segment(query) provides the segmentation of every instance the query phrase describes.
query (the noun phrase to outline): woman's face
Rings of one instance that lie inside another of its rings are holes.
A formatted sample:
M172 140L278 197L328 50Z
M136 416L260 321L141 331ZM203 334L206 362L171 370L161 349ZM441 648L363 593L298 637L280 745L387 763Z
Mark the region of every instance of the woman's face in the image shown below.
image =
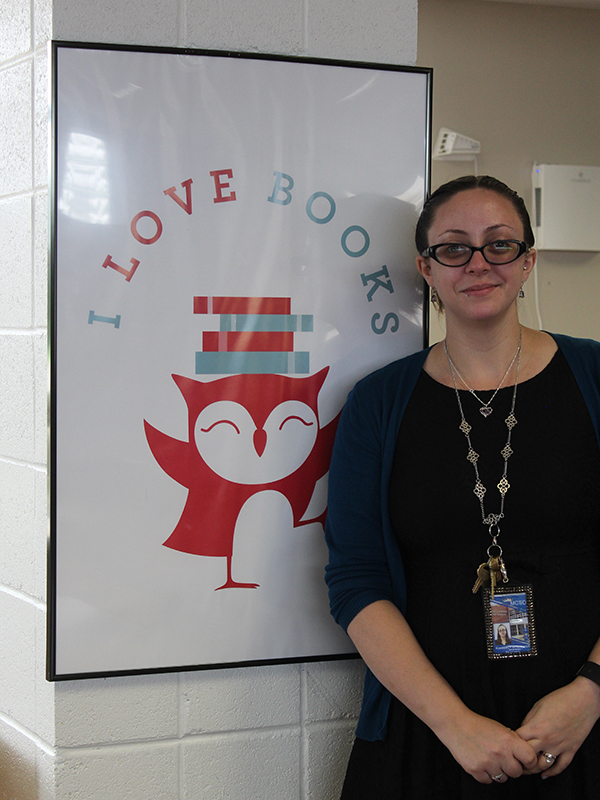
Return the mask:
M498 629L498 633L500 637L500 638L505 639L507 638L507 630L505 626L504 625L500 625Z
M481 252L476 252L467 265L460 267L445 267L431 258L417 257L418 269L430 286L435 288L444 306L448 322L455 321L462 322L493 319L509 313L516 313L516 301L521 285L528 277L535 263L535 250L509 264L493 265L486 262ZM502 239L524 240L523 226L518 214L509 199L491 190L478 188L460 192L452 197L438 209L428 235L428 245L453 242L479 246Z

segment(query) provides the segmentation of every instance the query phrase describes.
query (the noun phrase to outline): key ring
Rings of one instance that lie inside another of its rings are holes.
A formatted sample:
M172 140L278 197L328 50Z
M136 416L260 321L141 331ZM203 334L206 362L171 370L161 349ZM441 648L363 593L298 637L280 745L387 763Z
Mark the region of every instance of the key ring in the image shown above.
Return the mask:
M493 522L489 525L489 534L492 539L492 542L488 548L487 553L489 558L496 558L500 559L502 555L502 548L498 545L497 540L500 534L500 528L497 521ZM496 548L500 552L494 553L493 557L490 551L492 548ZM495 533L493 533L493 528L497 529Z
M497 521L493 522L489 525L489 531L488 529L489 534L492 539L492 543L494 544L498 543L496 541L500 534L500 527ZM492 532L493 528L496 528L496 532L495 534Z
M503 583L508 583L508 577L506 567L502 558L503 550L501 546L497 542L497 538L500 533L500 529L496 522L495 526L497 530L497 534L492 536L492 543L488 546L487 551L488 558L491 560L496 559L499 565ZM492 555L490 551L494 548L496 552ZM492 535L491 530L493 526L490 524L490 535Z
M494 558L501 559L503 551L501 547L495 540L492 543L487 549L487 554L489 558ZM489 551L493 548L497 548L498 552L493 554Z

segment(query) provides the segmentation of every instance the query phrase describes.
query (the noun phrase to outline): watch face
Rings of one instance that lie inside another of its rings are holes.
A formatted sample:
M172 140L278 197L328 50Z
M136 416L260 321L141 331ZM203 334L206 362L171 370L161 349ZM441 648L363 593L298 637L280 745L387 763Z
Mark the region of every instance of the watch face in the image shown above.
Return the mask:
M327 555L323 539L328 465L339 414L352 383L372 369L422 347L423 296L414 266L413 227L427 187L428 72L215 55L56 45L52 352L53 546L54 669L57 676L328 656L350 652L348 640L330 619L323 573Z

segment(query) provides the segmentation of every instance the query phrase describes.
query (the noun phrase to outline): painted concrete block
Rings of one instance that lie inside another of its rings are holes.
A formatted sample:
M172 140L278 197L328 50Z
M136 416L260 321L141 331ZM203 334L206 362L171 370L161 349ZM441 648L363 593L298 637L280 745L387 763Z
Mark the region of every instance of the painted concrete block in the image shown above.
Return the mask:
M35 682L36 610L34 605L4 591L0 591L0 618L2 622L0 629L0 708L4 714L31 731L35 731Z
M216 670L182 674L182 725L185 733L213 732L230 730L253 729L270 726L298 724L300 717L300 682L298 665L277 665L271 666Z
M199 737L183 742L183 771L182 800L280 800L299 797L300 747L298 731L265 732L260 732Z
M54 738L55 684L47 681L45 677L46 667L46 608L39 606L35 612L35 632L36 640L35 644L36 650L32 657L35 657L35 731L38 738L42 741L49 752L53 752Z
M44 186L49 183L49 152L48 141L50 133L49 126L49 111L50 101L48 76L49 62L49 54L45 48L35 54L33 61L34 90L33 94L34 114L34 187Z
M416 60L417 34L417 2L403 0L381 3L369 3L362 0L308 0L306 53L312 56L396 64L414 64Z
M35 497L36 473L31 467L0 461L0 486L2 486L2 502L0 502L0 583L20 591L33 595L37 578L33 552L35 548Z
M319 662L306 665L307 681L306 719L308 722L321 720L347 719L356 721L360 711L365 670L361 659L346 661Z
M31 335L21 335L5 334L0 336L0 363L2 367L2 381L0 381L0 456L10 457L24 461L31 461L34 453L34 403L32 387L33 383L33 341Z
M354 726L348 723L343 723L335 726L319 724L311 727L307 733L307 749L308 755L306 765L305 785L306 797L312 800L337 800L340 794L354 737Z
M48 245L48 194L46 190L41 190L34 195L34 287L33 310L33 325L38 328L46 328L48 320L48 276L49 268Z
M29 0L3 0L0 4L0 30L3 34L0 38L0 62L24 54L28 52L30 45L30 5Z
M150 45L176 45L178 40L180 9L178 0L149 0L143 3L124 3L120 0L107 0L103 3L99 3L94 0L55 0L53 4L53 39L87 42L116 43Z
M3 328L29 328L32 320L32 264L31 251L32 229L32 205L29 197L18 197L0 201L0 252L2 252L2 280L0 284L0 318ZM7 163L3 155L2 168L0 172L0 179ZM0 71L0 86L2 82L2 75Z
M37 331L33 336L35 381L34 388L34 462L39 465L45 465L47 460L48 409L48 343L46 333Z
M47 594L46 588L47 568L47 543L49 527L48 510L48 482L46 472L38 469L35 473L34 502L34 534L31 546L31 557L33 569L33 585L31 593L35 599L45 602Z
M32 178L31 135L32 104L31 87L31 76L32 66L30 60L17 64L0 72L0 96L2 100L0 107L0 139L2 143L2 168L0 172L0 195L10 194L31 189Z
M34 24L34 48L45 48L46 43L52 36L52 0L33 0Z
M55 699L56 743L60 746L72 746L88 744L164 739L178 736L177 710L178 706L177 674L162 674L60 682L56 682Z
M60 750L56 762L56 800L180 800L178 788L178 751L176 743L148 746L133 745L69 751Z
M38 749L36 753L36 791L35 800L57 800L55 788L55 760L53 751L48 751Z
M251 0L245 3L228 0L218 3L213 0L188 0L188 11L186 29L186 44L195 47L217 49L229 49L256 52L295 54L303 52L303 3L281 2L281 0Z

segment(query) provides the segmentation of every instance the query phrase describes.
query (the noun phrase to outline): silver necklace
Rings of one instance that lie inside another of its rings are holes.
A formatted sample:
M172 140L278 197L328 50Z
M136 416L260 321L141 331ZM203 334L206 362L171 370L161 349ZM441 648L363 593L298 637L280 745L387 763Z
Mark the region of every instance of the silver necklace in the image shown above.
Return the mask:
M466 388L476 399L482 406L478 409L484 418L491 416L493 410L491 406L492 403L507 377L521 351L522 335L522 329L521 331L519 345L508 367L497 388L490 399L485 403L466 382L452 361L448 351L446 340L444 338L444 348L451 372L454 381L454 373L457 375Z
M512 430L518 422L514 414L516 403L517 390L522 344L522 329L519 344L513 362L516 360L516 372L510 412L505 421L508 430L507 441L501 452L504 462L504 467L502 476L497 486L501 496L500 509L498 514L491 513L486 515L484 505L484 497L487 490L481 480L477 464L479 455L472 446L470 435L471 427L466 420L456 381L456 370L446 350L448 361L461 418L460 430L466 437L468 445L467 459L471 462L474 468L476 479L474 494L478 497L482 515L482 522L487 526L495 544L499 530L494 536L493 527L498 528L499 521L504 518L504 509L505 497L510 485L507 478L508 460L513 453L511 446Z

